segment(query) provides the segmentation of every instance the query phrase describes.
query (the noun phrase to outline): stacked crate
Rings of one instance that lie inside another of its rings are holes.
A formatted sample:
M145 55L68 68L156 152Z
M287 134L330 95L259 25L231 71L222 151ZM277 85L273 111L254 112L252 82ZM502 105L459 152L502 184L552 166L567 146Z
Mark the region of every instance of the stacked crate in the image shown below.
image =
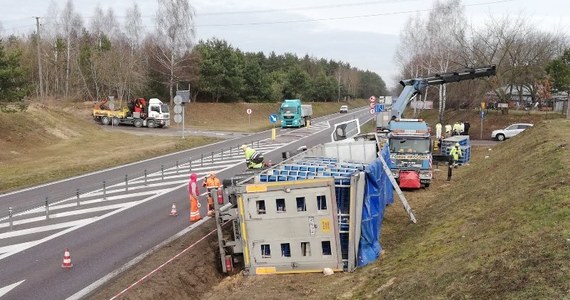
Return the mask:
M334 178L340 241L343 261L345 262L345 268L348 260L350 223L350 199L351 177L354 173L365 170L365 163L343 162L339 162L337 158L314 156L306 156L299 159L294 159L286 163L279 165L275 168L258 175L259 182L270 182L299 180L321 178Z

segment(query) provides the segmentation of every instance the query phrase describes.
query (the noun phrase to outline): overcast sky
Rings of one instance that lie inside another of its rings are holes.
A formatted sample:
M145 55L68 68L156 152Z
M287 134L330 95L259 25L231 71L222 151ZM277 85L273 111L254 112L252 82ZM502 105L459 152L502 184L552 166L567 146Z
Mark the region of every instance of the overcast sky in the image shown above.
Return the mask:
M432 6L432 0L354 0L350 1L332 0L264 0L190 0L196 12L196 39L206 39L214 37L227 40L233 46L244 51L274 51L279 54L290 52L302 56L308 54L314 57L341 60L361 69L373 71L381 75L389 87L396 84L398 71L394 59L399 39L399 34L407 19L418 14L426 15ZM524 16L543 31L570 32L570 0L462 0L468 23L479 25L491 16L498 17L507 15ZM0 0L2 15L0 19L4 34L22 34L35 30L34 16L46 17L49 0L26 0L22 1ZM119 20L123 22L126 9L132 5L134 1L100 0L74 0L75 9L83 15L85 24L92 18L97 2L105 10L111 6ZM152 24L157 5L156 0L139 0L138 3L147 26ZM66 0L55 0L60 10L64 7Z

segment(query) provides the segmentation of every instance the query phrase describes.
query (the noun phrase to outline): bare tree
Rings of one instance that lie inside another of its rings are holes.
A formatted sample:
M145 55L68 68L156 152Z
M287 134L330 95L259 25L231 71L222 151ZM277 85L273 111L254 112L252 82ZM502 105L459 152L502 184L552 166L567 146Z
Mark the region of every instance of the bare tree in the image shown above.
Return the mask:
M469 65L480 64L496 64L498 71L496 76L488 81L491 85L496 97L502 102L509 100L510 95L518 94L519 101L522 100L523 91L529 92L533 102L537 100L537 93L543 82L546 75L545 69L547 64L557 55L561 53L565 40L563 34L540 32L522 16L497 18L491 16L485 26L478 30L471 29L470 33L466 39L462 41L461 62Z
M177 70L182 64L185 57L185 53L191 50L194 37L194 21L195 13L193 7L190 5L188 0L158 0L157 23L157 34L155 38L158 39L157 48L154 54L155 58L163 68L167 70L169 92L171 101L173 98L173 90L174 84L177 79Z
M430 64L426 65L428 73L448 72L452 68L459 67L453 63L457 60L459 44L458 40L462 40L465 32L465 18L462 4L460 0L451 0L447 2L436 1L429 15L427 26L427 35L428 39L426 44L429 48L431 53ZM439 121L442 122L447 102L447 86L444 84L439 86Z
M451 68L455 68L457 60L459 41L464 34L464 12L460 0L440 1L440 0L435 1L426 20L418 15L411 17L401 34L399 49L396 59L399 63L405 76L416 77L436 73L447 72ZM439 117L440 123L443 119L443 114L446 108L447 90L446 85L438 86L439 110ZM427 90L425 91L423 101L427 96Z
M67 98L69 95L69 88L71 68L71 53L73 45L72 44L72 39L78 35L82 27L82 22L81 18L79 14L75 12L72 0L68 0L62 13L60 17L60 22L62 25L63 30L63 34L65 38L66 44L66 54L65 87L65 97Z
M138 6L135 2L132 7L127 10L125 24L125 40L127 41L129 49L128 54L126 86L126 90L127 98L131 96L133 89L138 89L142 88L144 81L144 72L143 74L144 65L141 56L137 55L140 53L140 47L143 33L142 20L142 15Z

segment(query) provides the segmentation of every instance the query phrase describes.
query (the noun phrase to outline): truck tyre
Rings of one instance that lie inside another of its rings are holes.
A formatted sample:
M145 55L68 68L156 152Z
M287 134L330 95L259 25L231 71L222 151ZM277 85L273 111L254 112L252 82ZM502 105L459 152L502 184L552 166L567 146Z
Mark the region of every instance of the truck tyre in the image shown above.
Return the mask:
M104 115L101 119L101 123L104 125L109 125L111 121L109 117L105 116Z
M134 122L134 126L138 128L142 127L143 125L143 120L141 119L135 119Z
M155 121L151 119L152 120L147 120L147 127L150 128L154 128L155 126Z
M112 124L113 126L117 126L120 125L120 119L116 117L113 117L112 120Z
M505 135L503 134L497 134L496 138L497 138L498 141L504 141L505 139Z

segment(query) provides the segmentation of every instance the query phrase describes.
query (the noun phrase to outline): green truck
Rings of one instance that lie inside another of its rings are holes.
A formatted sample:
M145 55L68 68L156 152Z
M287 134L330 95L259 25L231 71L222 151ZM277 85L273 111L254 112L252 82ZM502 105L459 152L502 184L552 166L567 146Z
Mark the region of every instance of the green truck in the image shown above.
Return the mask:
M303 105L300 99L286 99L281 105L280 112L281 128L294 127L298 128L309 124L313 113L311 105Z

